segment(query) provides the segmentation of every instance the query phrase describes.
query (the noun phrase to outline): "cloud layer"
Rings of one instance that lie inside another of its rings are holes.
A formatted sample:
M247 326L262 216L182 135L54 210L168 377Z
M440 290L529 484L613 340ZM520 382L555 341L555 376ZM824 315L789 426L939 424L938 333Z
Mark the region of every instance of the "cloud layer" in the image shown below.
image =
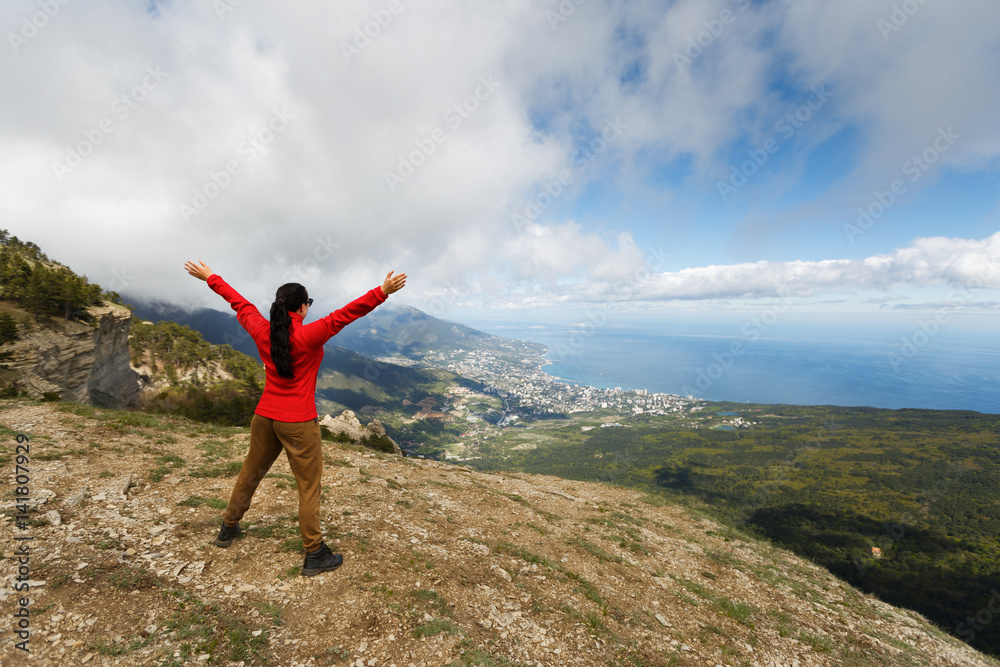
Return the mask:
M913 13L892 17L892 8L857 0L833 4L737 0L502 2L379 0L340 3L132 2L113 0L61 4L47 15L33 0L10 0L0 16L7 49L0 56L0 85L10 93L0 109L0 175L7 187L0 208L4 226L107 287L142 297L201 304L211 301L180 269L185 259L202 258L248 293L266 295L287 278L303 281L336 302L379 282L390 267L409 272L411 296L457 293L484 304L521 306L620 298L650 262L643 245L673 238L674 272L655 275L629 299L669 300L821 293L961 283L997 254L996 235L984 241L928 239L870 258L734 263L726 260L727 240L806 221L744 220L724 209L718 215L719 252L712 266L685 267L686 243L699 243L681 205L656 218L629 208L629 201L676 201L694 192L714 197L716 181L729 175L731 163L775 135L777 122L809 100L815 86L827 85L830 99L789 141L789 154L771 178L793 188L798 167L833 136L857 137L851 166L809 200L814 207L851 211L896 174L907 157L926 148L943 125L962 135L935 168L990 174L1000 151L1000 129L993 118L1000 99L994 71L1000 4L965 1L919 4ZM595 183L623 200L613 215L578 215ZM846 243L827 256L844 257L855 251Z

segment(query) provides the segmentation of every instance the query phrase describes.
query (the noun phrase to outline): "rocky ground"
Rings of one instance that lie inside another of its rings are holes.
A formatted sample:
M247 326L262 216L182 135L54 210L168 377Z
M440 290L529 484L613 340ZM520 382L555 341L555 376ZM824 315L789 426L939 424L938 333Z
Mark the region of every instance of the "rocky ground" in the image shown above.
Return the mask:
M490 665L998 665L917 616L861 594L812 564L701 517L695 512L626 489L538 476L481 473L459 466L377 453L351 445L326 443L322 516L327 543L346 557L340 570L308 579L298 575L302 560L294 479L282 457L262 484L243 525L246 534L226 550L213 546L219 519L248 440L247 429L212 427L175 418L27 401L1 401L0 406L4 512L0 529L4 551L0 585L3 665L364 665L371 666ZM18 567L15 549L30 546L30 661L15 645ZM15 438L20 433L30 437L28 471L33 506L27 527L17 528Z

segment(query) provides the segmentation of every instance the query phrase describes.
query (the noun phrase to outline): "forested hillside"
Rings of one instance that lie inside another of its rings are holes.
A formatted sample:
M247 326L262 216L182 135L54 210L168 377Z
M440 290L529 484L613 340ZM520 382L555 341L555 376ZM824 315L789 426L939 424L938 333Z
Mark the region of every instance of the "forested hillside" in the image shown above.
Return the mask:
M980 611L988 608L1000 584L1000 416L970 412L725 404L713 404L712 411L728 410L755 424L737 431L668 427L654 419L632 419L623 426L581 433L579 426L562 427L563 445L549 438L534 450L493 449L485 460L469 462L482 468L499 467L582 480L598 480L655 491L682 501L695 502L731 523L767 537L824 566L851 583L886 600L919 611L945 629L983 650L1000 655L1000 631L975 620Z
M22 241L5 230L0 230L0 299L13 301L28 312L38 316L59 316L69 319L88 319L86 308L108 300L119 303L118 294L107 293L98 285L89 282L86 277L78 276L67 267L49 259L35 243Z

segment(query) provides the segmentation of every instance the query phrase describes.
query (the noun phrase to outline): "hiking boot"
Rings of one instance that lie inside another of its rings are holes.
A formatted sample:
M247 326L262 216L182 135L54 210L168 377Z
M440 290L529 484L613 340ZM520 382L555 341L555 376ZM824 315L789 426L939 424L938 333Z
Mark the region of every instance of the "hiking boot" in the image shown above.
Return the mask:
M320 548L313 552L307 552L301 572L301 576L314 576L324 572L333 570L341 566L343 559L341 553L332 553L330 549L325 543L321 543Z
M241 531L238 523L234 526L228 526L224 522L215 541L216 546L223 548L227 548L235 538L241 535Z

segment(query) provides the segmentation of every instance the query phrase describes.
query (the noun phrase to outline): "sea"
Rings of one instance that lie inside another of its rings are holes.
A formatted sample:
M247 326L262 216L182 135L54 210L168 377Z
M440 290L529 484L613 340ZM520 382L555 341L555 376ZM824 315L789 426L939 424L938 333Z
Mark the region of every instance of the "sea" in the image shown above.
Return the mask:
M768 328L759 320L672 323L668 326L635 322L618 323L498 321L479 321L477 328L498 335L545 344L547 348L545 372L564 381L603 388L643 389L710 400L779 404L970 410L990 414L1000 413L1000 347L996 343L995 316L960 327L949 317L935 323L931 314L921 317L915 316L849 324L815 318Z

